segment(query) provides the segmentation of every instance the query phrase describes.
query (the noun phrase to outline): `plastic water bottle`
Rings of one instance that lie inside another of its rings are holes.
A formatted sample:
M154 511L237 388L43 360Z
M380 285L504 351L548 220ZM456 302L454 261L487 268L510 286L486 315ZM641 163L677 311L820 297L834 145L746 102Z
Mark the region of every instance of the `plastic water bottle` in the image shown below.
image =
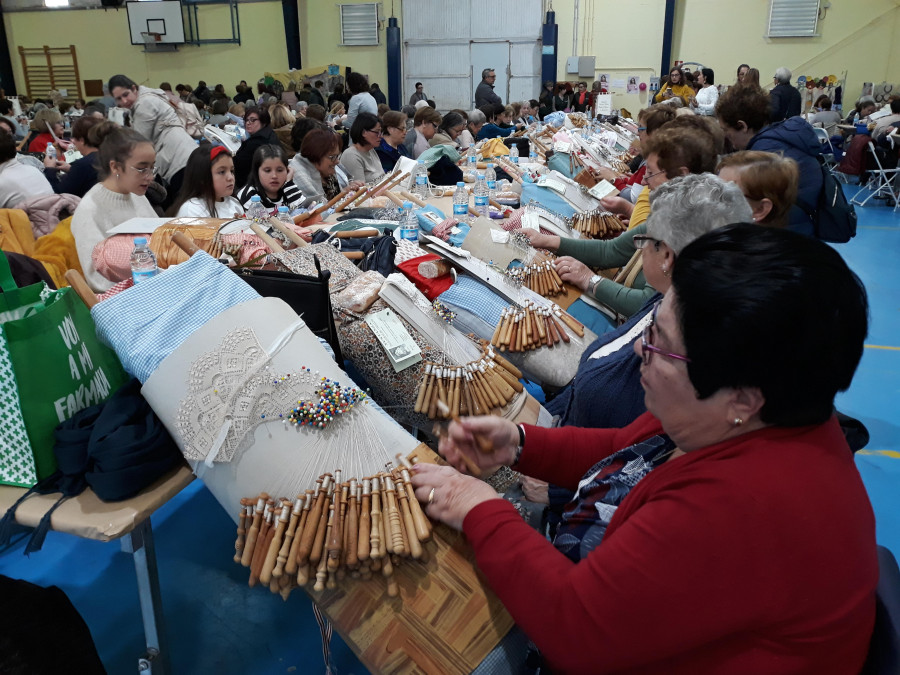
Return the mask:
M510 148L509 153L509 157L512 164L517 165L519 164L519 154L518 145L514 143Z
M465 187L465 182L459 181L453 196L453 217L461 223L468 222L469 195Z
M415 184L414 193L418 198L423 200L427 199L429 195L428 186L428 171L423 160L418 160L417 165L414 171L414 178Z
M53 146L51 142L46 147L45 154L46 158L54 162L57 158L57 154L55 146Z
M133 240L135 245L131 255L130 260L133 282L136 284L144 280L154 276L159 272L155 256L149 247L145 237L137 237Z
M477 169L477 154L474 144L469 147L467 153L467 170L472 173L473 178Z
M251 202L249 207L247 210L247 218L253 222L264 223L268 220L268 212L261 202L261 199L259 195L255 195L251 197Z
M490 198L495 198L497 187L496 172L495 172L493 163L489 163L484 174L485 179L489 192Z
M484 174L480 173L477 176L477 181L474 188L474 194L475 210L483 217L489 217L489 196L490 192L487 186Z
M535 145L529 142L529 160L531 163L535 163L538 161L538 157Z
M288 206L283 205L278 207L278 213L277 218L280 222L284 223L289 226L292 226L294 223L293 219L290 214L290 210Z
M400 238L417 245L419 239L418 220L413 210L413 203L406 200L403 204L403 211L400 222Z

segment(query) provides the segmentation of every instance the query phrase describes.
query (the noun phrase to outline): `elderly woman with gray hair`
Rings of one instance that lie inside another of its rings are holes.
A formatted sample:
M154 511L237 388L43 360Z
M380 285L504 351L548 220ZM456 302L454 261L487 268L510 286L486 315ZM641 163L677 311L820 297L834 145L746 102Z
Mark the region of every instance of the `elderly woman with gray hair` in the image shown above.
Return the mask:
M486 118L483 112L476 108L467 114L468 120L465 128L460 134L458 138L459 146L461 150L465 150L476 143L476 139L479 132L486 122Z
M670 287L672 269L681 250L696 238L709 231L734 222L748 222L753 218L752 211L739 186L707 173L676 178L662 185L651 194L652 212L646 223L646 232L633 236L633 245L642 251L643 269L649 286L655 290L639 310L622 326L601 336L584 351L575 379L547 405L547 410L558 417L557 424L600 428L625 426L645 410L639 379L640 360L633 354L632 345L649 321L652 307Z

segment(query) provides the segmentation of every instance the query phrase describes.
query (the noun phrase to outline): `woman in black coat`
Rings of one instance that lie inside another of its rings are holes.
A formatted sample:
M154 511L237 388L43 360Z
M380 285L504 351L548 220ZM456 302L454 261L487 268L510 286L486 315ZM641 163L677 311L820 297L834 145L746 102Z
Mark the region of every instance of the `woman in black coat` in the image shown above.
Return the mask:
M251 169L252 159L256 149L264 145L280 145L277 135L271 127L271 119L267 110L251 107L244 113L244 127L249 136L242 144L234 156L235 181L236 191L247 184L248 179Z

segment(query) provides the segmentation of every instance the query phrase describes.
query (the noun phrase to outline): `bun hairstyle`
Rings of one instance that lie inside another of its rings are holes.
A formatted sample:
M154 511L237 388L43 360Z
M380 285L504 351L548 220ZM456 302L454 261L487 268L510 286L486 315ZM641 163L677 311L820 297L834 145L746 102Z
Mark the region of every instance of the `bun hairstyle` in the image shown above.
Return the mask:
M144 136L129 128L121 127L109 121L102 121L88 129L86 141L88 145L98 148L99 160L98 172L101 181L110 175L110 162L124 164L131 155L135 147L140 144L149 142Z

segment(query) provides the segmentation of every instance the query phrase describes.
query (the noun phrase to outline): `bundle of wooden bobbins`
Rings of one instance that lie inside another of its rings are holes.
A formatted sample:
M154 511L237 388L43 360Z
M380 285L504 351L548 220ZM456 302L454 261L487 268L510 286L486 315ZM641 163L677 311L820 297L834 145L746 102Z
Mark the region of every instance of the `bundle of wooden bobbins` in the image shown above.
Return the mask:
M576 214L571 219L571 227L585 237L597 239L613 238L626 230L627 226L613 214L609 212L595 210Z
M534 292L545 297L552 297L566 293L563 282L555 270L553 263L550 259L537 263L533 263L517 267L510 268L507 273L514 280L521 283Z
M527 301L522 307L511 305L505 309L491 339L491 344L501 351L519 352L531 350L545 346L550 348L562 341L566 343L570 342L570 336L563 327L563 323L580 337L584 337L584 326L556 305L549 307L538 307Z
M575 114L568 114L568 119L572 126L579 129L583 128L587 126L588 122L585 118L579 115Z
M393 577L394 567L406 560L426 562L428 557L424 544L432 539L432 526L415 497L408 470L412 465L408 459L398 454L399 469L388 464L386 471L358 481L355 477L342 483L340 470L320 476L314 490L308 490L292 501L286 498L276 500L263 493L256 498L242 499L234 559L250 570L249 586L254 586L258 583L286 599L294 587L303 587L312 581L314 592L333 589L346 577L368 579L379 573L386 579L388 596L397 597L399 590Z
M454 419L460 415L483 415L496 413L511 402L514 397L525 389L518 379L523 376L519 370L491 348L485 348L481 358L461 366L445 365L429 362L425 363L425 374L418 391L414 411L426 415L431 419Z

